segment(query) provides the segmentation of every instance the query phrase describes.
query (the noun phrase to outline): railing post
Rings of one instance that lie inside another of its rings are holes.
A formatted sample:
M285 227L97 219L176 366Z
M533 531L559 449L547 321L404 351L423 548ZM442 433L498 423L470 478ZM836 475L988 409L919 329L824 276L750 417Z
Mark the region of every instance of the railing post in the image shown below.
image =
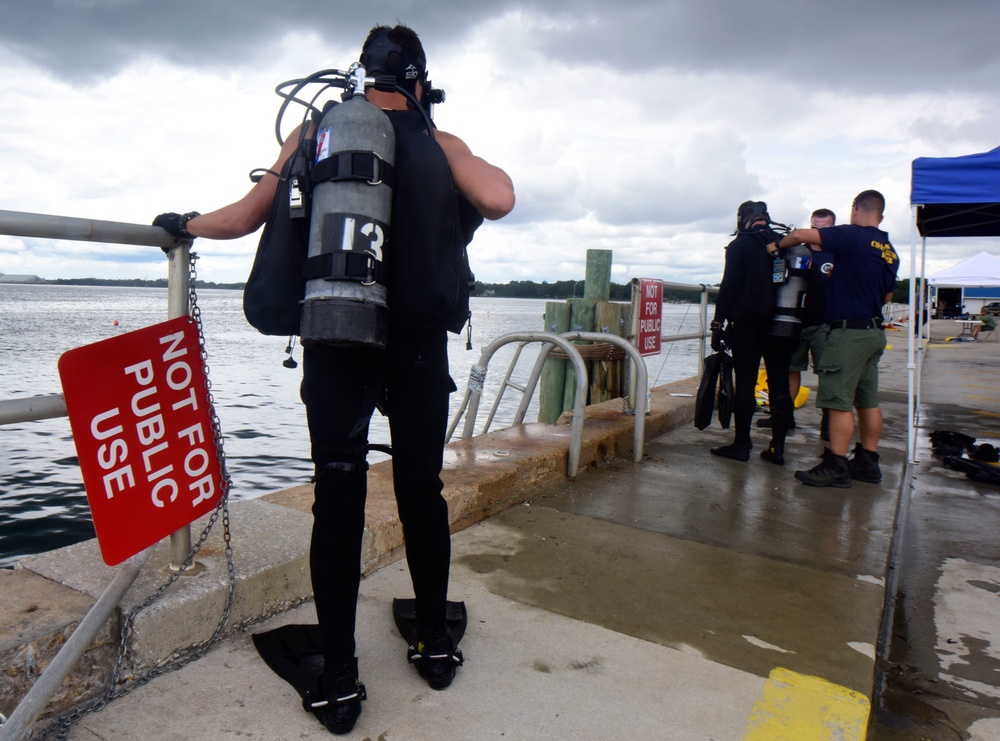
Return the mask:
M168 320L188 315L189 311L191 242L185 241L179 243L167 252L168 262ZM181 571L192 549L191 525L187 525L170 535L171 560L169 567L171 571Z
M700 296L700 332L701 336L699 339L699 376L702 375L704 368L704 359L706 355L706 342L705 337L708 327L708 322L707 318L708 308L709 292L710 286L703 284Z

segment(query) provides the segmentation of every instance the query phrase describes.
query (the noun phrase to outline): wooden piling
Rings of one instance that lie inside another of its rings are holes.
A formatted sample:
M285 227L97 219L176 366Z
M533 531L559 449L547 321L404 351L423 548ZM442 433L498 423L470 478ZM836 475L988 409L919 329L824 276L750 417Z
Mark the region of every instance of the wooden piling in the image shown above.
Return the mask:
M563 411L563 402L567 361L558 359L548 359L544 367L539 382L539 405L538 421L547 424L554 424ZM566 302L546 302L543 331L561 334L569 331L570 321L570 308Z

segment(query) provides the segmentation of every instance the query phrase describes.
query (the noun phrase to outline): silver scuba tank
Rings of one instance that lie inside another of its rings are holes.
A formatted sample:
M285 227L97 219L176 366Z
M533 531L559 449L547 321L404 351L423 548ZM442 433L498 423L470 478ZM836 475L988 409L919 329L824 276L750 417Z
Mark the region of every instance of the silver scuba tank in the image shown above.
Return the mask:
M323 117L316 133L316 157L312 172L313 183L305 294L302 308L301 339L303 345L320 344L381 349L385 347L388 324L386 280L383 274L392 212L392 177L395 148L394 130L387 116L357 92L345 101L332 107Z
M786 249L783 257L776 259L773 279L775 284L775 309L769 333L773 336L786 337L797 337L801 328L808 285L807 278L812 259L812 250L804 245L797 245Z

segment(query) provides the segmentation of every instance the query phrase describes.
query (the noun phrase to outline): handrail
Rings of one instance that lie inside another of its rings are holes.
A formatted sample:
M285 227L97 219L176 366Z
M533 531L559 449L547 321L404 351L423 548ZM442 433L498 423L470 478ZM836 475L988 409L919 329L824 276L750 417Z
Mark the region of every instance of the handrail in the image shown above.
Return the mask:
M166 252L168 260L168 297L167 318L171 319L186 315L188 311L189 271L191 240L177 239L160 227L156 226L4 210L0 210L0 235L138 245L159 247ZM66 416L66 406L62 393L24 399L0 400L0 425ZM190 525L171 535L171 568L177 570L181 568L192 548Z
M0 400L0 425L13 424L68 416L67 408L63 394L53 394L20 399Z
M189 271L191 240L177 239L160 227L4 210L0 210L0 235L141 245L159 247L166 252L168 260L168 320L188 313ZM129 559L119 567L111 583L94 604L46 669L0 728L0 741L16 740L35 721L138 576L149 555L147 550ZM67 408L62 393L24 399L0 400L0 425L67 416ZM171 535L171 569L180 569L193 549L189 525Z
M577 388L575 396L567 476L576 476L582 442L582 427L585 416L586 385L588 381L586 367L582 357L571 341L607 342L621 347L631 356L636 368L637 386L644 389L648 383L645 361L639 352L627 339L606 333L574 331L560 334L545 332L513 333L501 336L484 350L479 360L471 369L466 394L447 432L446 440L450 440L464 412L466 417L462 438L466 439L474 434L475 422L489 361L498 348L515 341L521 343L510 365L493 407L481 432L486 434L505 388L511 386L522 392L522 398L514 419L514 424L522 423L546 359L553 348L558 346L565 351L574 364L576 371ZM523 387L508 382L522 348L530 342L544 342L529 379ZM642 462L645 427L645 409L636 414L633 439L633 462Z
M5 235L77 241L86 241L159 247L168 250L181 242L160 227L127 223L4 210L0 209L0 233Z
M0 726L0 741L18 741L22 735L44 710L48 703L58 690L75 664L87 649L137 578L150 553L149 548L128 559L122 564L112 581L80 622L49 664L21 700L5 723Z
M489 362L492 357L499 348L512 342L544 342L559 346L565 352L576 368L576 380L577 386L574 404L574 414L571 426L571 439L568 454L567 476L573 478L578 474L580 451L582 444L582 430L585 417L587 382L586 366L579 352L572 343L557 334L539 331L535 332L508 333L491 342L483 351L478 362L472 366L465 396L447 432L446 441L450 439L463 413L467 414L461 438L467 439L473 436L475 423Z
M561 334L563 338L570 340L578 340L596 342L609 342L622 348L631 356L636 373L636 382L637 388L646 389L648 382L648 374L645 361L637 348L626 339L609 333L591 332L569 332ZM633 456L633 462L641 462L643 453L646 409L643 394L643 400L636 404L635 414Z

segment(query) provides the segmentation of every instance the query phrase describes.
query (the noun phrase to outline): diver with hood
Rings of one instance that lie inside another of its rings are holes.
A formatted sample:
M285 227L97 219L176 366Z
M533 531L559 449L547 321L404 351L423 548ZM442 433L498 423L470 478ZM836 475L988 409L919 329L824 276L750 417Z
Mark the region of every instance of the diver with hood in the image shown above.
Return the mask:
M483 219L500 219L514 207L513 182L503 170L474 155L462 140L433 126L421 108L430 89L422 45L416 33L403 25L373 27L364 43L359 63L369 75L395 78L395 91L373 87L364 94L377 116L386 116L395 138L390 243L385 248L388 317L384 348L304 341L304 367L301 395L306 408L315 478L310 565L322 653L313 662L319 673L311 687L296 685L308 709L335 735L352 731L367 693L359 677L355 630L365 518L369 422L377 405L387 415L391 434L393 483L415 597L417 635L407 657L430 687L439 691L450 685L463 658L446 620L450 557L449 515L441 478L450 394L456 387L449 374L447 332L460 332L469 315L468 284L472 275L455 274L468 241ZM255 232L269 218L276 193L287 192L286 170L302 141L315 137L316 163L327 153L321 144L338 135L322 118L318 133L313 122L305 123L288 137L276 162L241 200L207 214L161 214L153 222L181 238L233 239ZM341 241L352 235L340 214L331 214L321 226ZM345 167L359 158L347 152Z
M710 449L712 454L740 461L748 461L753 446L750 433L752 419L756 406L755 391L760 363L763 356L768 378L768 395L772 418L772 439L760 457L776 465L784 465L784 443L791 422L793 404L789 389L790 360L799 340L794 313L778 309L782 299L776 286L787 281L788 276L785 262L778 262L768 253L767 245L779 237L772 227L788 228L771 221L765 202L747 201L738 207L735 237L726 248L724 272L711 325L711 346L714 351L730 350L733 358L735 397L733 406L735 437L731 444ZM793 303L802 303L796 295Z

